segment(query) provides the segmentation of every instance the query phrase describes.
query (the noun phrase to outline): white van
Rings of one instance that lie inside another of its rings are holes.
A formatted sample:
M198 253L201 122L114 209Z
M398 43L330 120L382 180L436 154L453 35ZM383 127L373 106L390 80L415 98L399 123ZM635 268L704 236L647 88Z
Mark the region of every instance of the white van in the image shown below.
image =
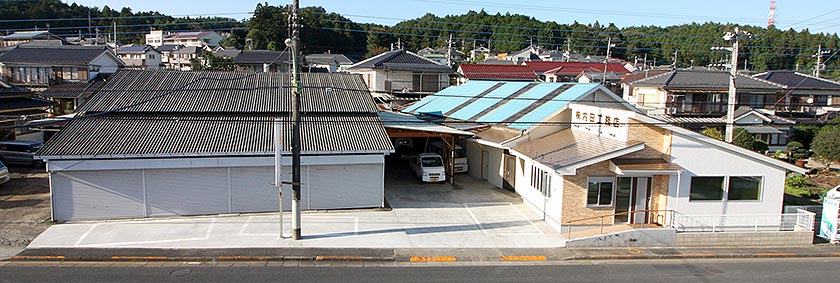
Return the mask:
M454 146L454 173L463 173L469 171L469 167L467 157L465 151L460 145L456 144ZM437 153L442 156L444 155L444 151L445 145L442 141L437 141L429 143L429 152Z

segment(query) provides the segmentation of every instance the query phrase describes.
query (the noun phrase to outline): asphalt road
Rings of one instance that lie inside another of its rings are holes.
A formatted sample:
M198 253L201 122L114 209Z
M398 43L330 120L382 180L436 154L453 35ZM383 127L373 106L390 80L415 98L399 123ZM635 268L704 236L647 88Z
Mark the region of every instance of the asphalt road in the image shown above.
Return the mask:
M840 273L837 269L840 259L757 259L747 260L644 261L578 262L549 265L461 266L357 267L284 267L276 266L248 267L193 266L135 267L124 266L86 267L0 266L0 282L311 282L678 282L682 283L693 282L834 282Z

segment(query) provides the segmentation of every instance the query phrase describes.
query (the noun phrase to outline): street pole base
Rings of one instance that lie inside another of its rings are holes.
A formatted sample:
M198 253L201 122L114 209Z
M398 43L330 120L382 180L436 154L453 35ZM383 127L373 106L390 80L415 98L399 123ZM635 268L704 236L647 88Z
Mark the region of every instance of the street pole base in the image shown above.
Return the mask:
M297 228L292 230L292 237L294 240L298 240L301 239L301 229L299 228Z

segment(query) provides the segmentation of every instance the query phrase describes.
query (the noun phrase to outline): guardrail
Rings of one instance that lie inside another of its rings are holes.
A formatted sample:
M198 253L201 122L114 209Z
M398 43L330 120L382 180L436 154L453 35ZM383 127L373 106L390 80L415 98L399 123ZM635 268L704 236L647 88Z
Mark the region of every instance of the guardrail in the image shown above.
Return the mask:
M618 225L632 225L634 229L637 226L641 227L645 224L664 224L670 222L675 212L672 210L636 210L625 212L584 218L563 222L567 230L567 239L572 239L572 231L574 226L593 226L592 222L596 221L602 235L604 232L604 227ZM644 213L646 221L642 223L623 223L615 224L611 219L618 215L638 214L639 213ZM583 223L585 222L589 222L589 224L575 224L578 223ZM606 219L610 219L610 221L605 221Z
M738 232L751 231L755 232L762 231L813 231L815 214L801 209L794 213L770 214L742 214L734 215L730 214L696 215L690 215L675 213L671 226L679 232Z

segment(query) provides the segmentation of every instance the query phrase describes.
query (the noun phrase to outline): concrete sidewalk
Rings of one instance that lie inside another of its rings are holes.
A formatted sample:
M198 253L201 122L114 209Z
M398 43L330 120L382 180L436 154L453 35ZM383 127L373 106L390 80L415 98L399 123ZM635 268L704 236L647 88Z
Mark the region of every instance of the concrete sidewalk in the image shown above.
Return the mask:
M541 249L509 248L494 249L484 248L460 249L370 249L280 248L196 249L69 249L53 248L27 249L10 260L14 261L86 261L109 262L199 262L251 261L256 262L279 261L310 262L329 261L370 262L541 262L587 260L680 259L745 258L791 258L840 257L840 248L831 244L795 248L783 247L717 248L549 248Z

